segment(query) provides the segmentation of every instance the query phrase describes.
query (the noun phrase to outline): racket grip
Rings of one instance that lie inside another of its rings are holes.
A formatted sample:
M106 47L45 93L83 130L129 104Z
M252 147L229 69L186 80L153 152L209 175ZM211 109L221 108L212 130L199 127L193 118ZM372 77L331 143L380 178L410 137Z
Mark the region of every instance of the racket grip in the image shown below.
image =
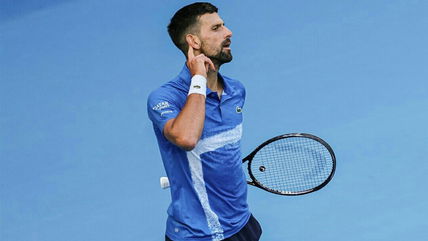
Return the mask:
M166 189L170 187L169 181L168 177L160 177L160 185L162 189Z

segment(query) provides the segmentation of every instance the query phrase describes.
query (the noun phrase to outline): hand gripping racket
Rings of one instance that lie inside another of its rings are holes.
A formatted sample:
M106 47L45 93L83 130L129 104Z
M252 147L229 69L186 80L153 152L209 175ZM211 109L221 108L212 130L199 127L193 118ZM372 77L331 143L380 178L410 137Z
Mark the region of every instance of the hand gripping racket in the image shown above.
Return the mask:
M334 174L336 166L336 157L330 145L320 138L310 134L300 133L293 133L278 136L270 139L259 145L256 149L243 159L243 163L247 165L248 175L251 180L247 180L247 183L272 193L291 196L307 194L318 190L322 188L330 182ZM167 177L161 177L161 187L166 188L170 186Z

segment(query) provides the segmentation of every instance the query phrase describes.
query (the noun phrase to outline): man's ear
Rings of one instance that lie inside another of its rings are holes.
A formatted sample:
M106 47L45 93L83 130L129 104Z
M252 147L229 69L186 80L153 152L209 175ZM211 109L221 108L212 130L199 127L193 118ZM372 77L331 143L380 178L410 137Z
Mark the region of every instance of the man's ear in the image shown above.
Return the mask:
M191 34L187 34L186 37L186 41L188 45L192 46L193 49L198 50L201 48L201 42L198 36Z

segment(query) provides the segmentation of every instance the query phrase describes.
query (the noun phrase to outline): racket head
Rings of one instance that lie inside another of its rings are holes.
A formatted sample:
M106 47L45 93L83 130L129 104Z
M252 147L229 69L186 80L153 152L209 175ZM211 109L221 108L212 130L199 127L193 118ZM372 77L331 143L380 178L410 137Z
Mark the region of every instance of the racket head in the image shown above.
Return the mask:
M316 136L305 133L292 133L278 136L270 139L263 143L259 146L242 161L248 161L248 174L252 181L248 183L273 193L283 195L293 196L307 194L318 190L322 188L330 182L334 175L336 167L336 158L333 150L328 143Z

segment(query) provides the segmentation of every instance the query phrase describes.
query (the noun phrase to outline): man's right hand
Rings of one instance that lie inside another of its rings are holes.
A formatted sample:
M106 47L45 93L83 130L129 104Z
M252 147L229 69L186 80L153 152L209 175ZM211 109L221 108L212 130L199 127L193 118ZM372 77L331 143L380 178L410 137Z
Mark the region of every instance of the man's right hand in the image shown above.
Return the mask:
M201 75L207 78L207 74L210 69L214 71L216 70L216 69L212 61L207 57L203 54L200 54L196 56L194 55L194 51L193 47L189 45L188 48L187 63L186 63L192 75L192 76L197 75Z

